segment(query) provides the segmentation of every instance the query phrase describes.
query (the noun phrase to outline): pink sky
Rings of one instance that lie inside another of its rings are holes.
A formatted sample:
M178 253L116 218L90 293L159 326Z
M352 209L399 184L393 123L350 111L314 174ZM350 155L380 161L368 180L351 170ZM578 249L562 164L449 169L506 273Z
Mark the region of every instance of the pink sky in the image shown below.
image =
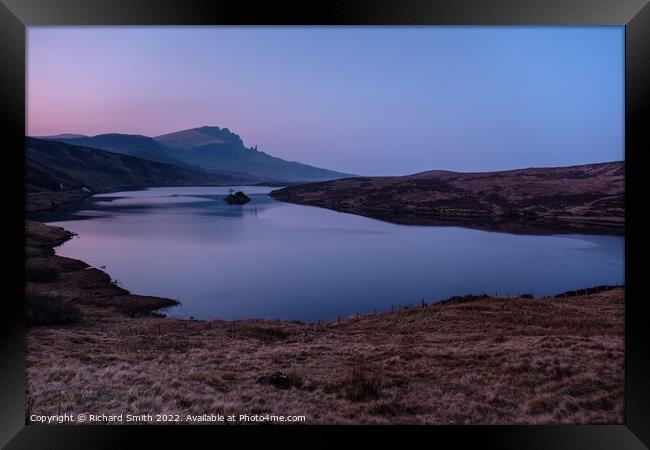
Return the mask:
M28 31L27 130L33 136L65 133L98 134L112 132L154 135L206 125L226 127L239 134L246 144L279 157L346 172L371 175L412 173L429 169L494 170L533 166L556 166L623 159L623 27L30 27Z

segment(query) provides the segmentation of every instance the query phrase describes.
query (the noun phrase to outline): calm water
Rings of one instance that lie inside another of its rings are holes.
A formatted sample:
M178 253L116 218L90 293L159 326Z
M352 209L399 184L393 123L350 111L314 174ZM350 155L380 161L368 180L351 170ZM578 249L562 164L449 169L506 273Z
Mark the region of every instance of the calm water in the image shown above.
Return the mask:
M479 231L455 227L429 227L397 225L319 208L281 203L266 194L276 188L256 187L235 188L249 194L253 201L244 206L229 206L222 200L228 188L208 187L151 188L149 190L96 195L83 208L48 223L69 229L79 235L57 249L57 254L83 260L94 267L102 267L132 293L171 297L183 303L168 310L168 316L204 319L276 318L308 321L389 309L393 305L437 300L460 294L484 293L545 295L602 284L622 284L624 279L624 242L622 237L573 235L549 236L529 236Z

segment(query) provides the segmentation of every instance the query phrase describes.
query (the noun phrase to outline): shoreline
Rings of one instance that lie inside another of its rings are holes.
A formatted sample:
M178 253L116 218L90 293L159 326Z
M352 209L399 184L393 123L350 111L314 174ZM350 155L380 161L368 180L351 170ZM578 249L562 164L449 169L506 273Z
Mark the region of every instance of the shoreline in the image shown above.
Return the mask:
M83 261L57 255L53 249L73 238L76 234L63 228L45 224L34 220L26 220L27 239L36 239L43 250L42 256L48 256L53 259L55 268L65 261L64 266L74 267L67 273L84 271L79 276L87 289L109 290L108 296L104 299L108 305L115 306L114 298L119 298L119 305L124 304L123 311L144 315L151 314L159 316L164 315L162 310L181 304L179 300L169 298L136 294L116 285L111 279L110 275L102 270L91 266ZM485 298L493 298L492 295L484 294L461 294L420 304L415 303L397 304L394 309L352 314L345 318L356 317L375 316L405 309L415 308L438 304L457 303L479 300ZM528 294L508 294L502 298L525 298L539 300L550 298L562 298L577 295L586 295L621 288L625 285L600 285L566 291L553 295L541 297L534 297ZM318 323L335 323L337 319L308 322L290 319L269 319L253 318L226 320L222 319L185 319L162 316L169 320L203 322L211 322L215 321L232 322L262 321L282 323L286 322L297 323L309 326Z
M50 214L55 213L59 208L63 207L67 208L82 204L85 200L97 194L107 194L119 192L135 191L144 190L149 188L170 187L178 187L178 184L168 185L149 185L144 186L140 185L132 185L99 190L90 194L82 192L82 190L58 192L54 191L49 191L30 193L26 192L26 204L25 208L27 219L38 221L38 217L46 217ZM217 187L240 186L254 186L256 185L238 184L191 184L186 187ZM33 198L30 202L30 196L40 196L43 198Z
M461 296L426 305L311 324L277 320L213 321L163 318L155 309L170 305L174 300L134 295L112 284L109 275L80 261L55 255L53 247L72 237L65 229L26 221L26 263L41 262L58 272L55 281L26 282L26 295L51 295L80 309L82 319L76 323L27 327L26 365L27 423L31 416L61 412L93 414L177 414L181 417L210 413L304 415L308 424L495 424L624 423L624 309L623 288L615 287L544 299Z
M145 190L151 188L178 187L223 187L242 186L251 187L262 186L272 188L279 188L299 184L298 182L255 182L257 183L203 184L196 184L180 185L176 183L171 185L165 184L130 185L126 186L98 190L92 193L86 193L81 190L65 191L61 192L53 191L31 192L26 192L25 197L25 206L26 218L31 220L40 221L39 219L56 212L60 207L69 208L77 206L81 204L87 199L97 194L108 194L112 193Z
M518 234L547 234L568 233L624 235L624 160L562 167L528 168L487 172L460 172L433 170L409 175L355 177L286 187L272 191L270 196L285 202L317 206L395 223L410 225L457 226L494 231L502 231Z
M394 216L378 213L372 210L363 211L306 201L296 198L287 198L281 193L282 189L277 189L266 194L277 201L299 205L322 208L340 213L356 215L392 224L410 226L428 226L457 227L489 232L545 236L574 235L596 235L624 237L625 233L624 223L611 222L576 221L574 217L569 222L555 221L545 221L540 218L533 221L522 219L496 220L492 217L455 218L451 217L443 218L425 218ZM125 191L136 191L150 188L163 187L177 187L164 185L133 186L101 190L90 194L85 194L80 191L26 193L26 219L40 222L44 221L61 210L78 207L95 194L106 194ZM192 185L187 187L267 186L273 188L277 183L266 184L257 183L253 184L220 184ZM29 195L41 195L45 198L29 201ZM296 183L288 183L288 188ZM476 219L481 219L479 224Z
M545 236L578 234L583 235L598 235L624 237L625 233L624 224L615 221L603 222L585 220L581 221L572 218L568 221L554 220L543 220L539 218L528 220L524 218L506 219L498 220L491 216L478 216L469 218L457 217L438 217L424 218L416 216L407 216L386 214L371 210L348 208L325 203L304 201L298 198L289 198L276 190L267 194L278 201L292 204L322 208L341 213L356 215L393 224L411 226L427 226L458 227L483 231L512 234L535 235Z
M27 282L27 294L40 295L59 289L64 292L66 297L71 298L70 303L86 306L108 306L116 308L123 313L138 314L150 314L158 310L179 304L177 300L160 297L133 294L117 285L107 273L97 268L92 267L83 261L56 255L54 248L71 239L75 234L61 227L56 227L30 220L26 220L26 263L28 267L32 263L52 269L55 273L56 280L49 283ZM83 298L84 291L92 291L92 299ZM74 284L78 284L80 289L75 289ZM41 285L46 285L43 290Z

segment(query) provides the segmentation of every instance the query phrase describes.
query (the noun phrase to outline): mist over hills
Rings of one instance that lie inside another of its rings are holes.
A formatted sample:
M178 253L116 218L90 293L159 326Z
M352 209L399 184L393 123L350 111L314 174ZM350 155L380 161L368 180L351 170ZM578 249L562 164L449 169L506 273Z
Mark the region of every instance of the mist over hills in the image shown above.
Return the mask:
M210 126L196 128L174 132L154 137L138 135L114 133L89 136L70 134L51 136L44 138L69 144L99 149L200 171L221 174L229 174L235 178L247 179L253 182L271 181L276 182L303 182L324 181L348 177L353 175L320 168L296 162L281 159L260 151L255 147L247 148L240 136L225 128Z

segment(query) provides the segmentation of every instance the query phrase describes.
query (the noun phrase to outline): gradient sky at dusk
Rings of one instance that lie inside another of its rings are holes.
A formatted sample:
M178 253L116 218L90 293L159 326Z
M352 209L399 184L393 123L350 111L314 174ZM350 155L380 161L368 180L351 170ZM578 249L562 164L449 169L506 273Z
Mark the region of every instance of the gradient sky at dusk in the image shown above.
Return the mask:
M91 135L112 132L154 135L205 125L227 127L241 136L245 144L282 158L362 175L399 175L434 169L481 171L537 166L558 166L624 159L624 27L169 27L32 27L28 28L27 133L34 136L71 132Z

